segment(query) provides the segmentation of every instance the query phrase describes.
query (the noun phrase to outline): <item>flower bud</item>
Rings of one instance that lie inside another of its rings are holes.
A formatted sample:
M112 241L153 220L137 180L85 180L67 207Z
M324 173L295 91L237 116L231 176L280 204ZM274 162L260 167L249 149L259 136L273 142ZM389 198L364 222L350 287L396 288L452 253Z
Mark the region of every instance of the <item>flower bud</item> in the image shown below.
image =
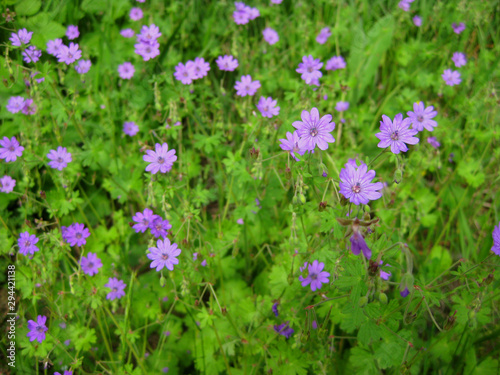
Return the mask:
M395 172L393 177L394 181L396 184L400 184L402 182L403 178L403 170L398 168Z
M402 276L401 281L399 288L400 289L400 293L403 298L409 295L411 290L413 289L414 282L414 278L412 274L411 273L407 273Z
M388 298L386 294L384 293L379 293L379 294L378 298L381 303L384 304L384 305L388 303Z
M298 197L296 196L294 196L292 200L292 204L294 205L298 205Z
M166 284L166 280L164 276L162 275L160 278L160 286L163 288Z
M306 203L306 199L304 195L305 194L299 194L299 198L300 204L304 204Z
M319 205L319 209L318 207L319 212L323 212L327 207L327 203L325 200L324 202L320 202Z

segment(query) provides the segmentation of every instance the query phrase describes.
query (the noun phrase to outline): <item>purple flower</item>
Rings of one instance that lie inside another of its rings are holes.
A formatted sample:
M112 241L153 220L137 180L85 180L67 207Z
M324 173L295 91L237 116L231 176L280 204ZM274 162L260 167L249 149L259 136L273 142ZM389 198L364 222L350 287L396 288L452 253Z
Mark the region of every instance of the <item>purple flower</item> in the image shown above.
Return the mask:
M322 29L318 35L317 34L316 41L320 44L325 44L328 39L331 35L331 32L329 27L326 27Z
M79 48L79 45L75 43L71 42L69 46L61 45L57 54L58 61L66 63L68 65L81 58L82 52Z
M56 40L51 40L47 42L47 53L48 53L54 56L57 56L61 50L62 45L63 47L63 43L62 39L54 39Z
M266 117L271 118L275 116L279 115L280 108L277 104L277 100L273 100L271 97L265 98L266 97L261 97L258 104L257 103L257 108L261 113L263 117Z
M241 218L240 218L236 220L237 224L242 225L244 224L244 220Z
M156 152L151 150L147 150L145 155L143 156L143 160L150 163L145 170L154 174L159 173L157 172L165 173L171 170L173 163L177 160L176 149L168 150L168 144L164 143L161 145L157 143L155 147Z
M80 34L78 28L78 26L73 25L69 25L66 32L66 35L69 40L72 40L78 38Z
M168 220L164 220L160 217L158 216L154 221L150 222L149 228L151 229L151 233L157 238L161 236L161 237L165 238L168 234L168 230L172 228L172 226Z
M440 147L441 144L439 143L435 137L429 137L428 136L427 141L430 145L436 149Z
M280 146L282 150L287 151L289 151L291 156L297 161L300 161L296 155L296 154L301 155L303 155L307 150L300 148L299 145L300 138L297 131L293 131L295 132L293 134L289 132L286 133L286 139L279 139L281 142Z
M219 56L216 61L217 64L220 70L227 71L234 71L238 66L238 60L236 59L231 55L225 55L223 56Z
M242 10L242 11L237 10L233 12L233 18L235 23L239 25L246 24L249 22L249 14L246 12Z
M142 26L141 31L137 36L137 38L138 42L149 43L156 41L162 34L159 29L159 27L153 24L149 26Z
M131 136L133 136L138 133L139 129L135 122L124 122L123 128L123 132L128 135Z
M0 192L8 193L12 192L16 184L16 180L7 175L6 175L1 178L0 179Z
M279 41L279 36L277 32L273 29L271 28L265 28L263 31L263 36L265 41L271 45L273 45Z
M349 107L349 102L340 101L336 103L336 105L335 109L339 112L347 111Z
M193 79L195 79L195 74L194 69L195 67L194 62L190 61L189 60L186 64L180 63L175 67L175 70L174 77L181 82L186 85L191 84Z
M92 65L91 60L79 60L77 64L75 65L75 69L79 74L83 74L87 73L90 69L91 65Z
M462 67L460 66L465 66L467 61L466 58L465 54L460 52L455 52L452 57L452 60L457 68Z
M316 330L317 328L317 324L316 320L313 320L312 323L312 328Z
M407 287L404 290L400 291L401 298L402 297L404 298L407 297L410 293Z
M274 4L281 4L283 0L271 0L271 3Z
M118 71L120 78L125 79L131 79L133 76L135 72L135 69L133 65L129 62L124 62L124 63L118 66Z
M462 22L457 25L458 24L454 23L452 25L453 31L457 34L459 34L463 32L464 31L466 27L465 23Z
M195 79L199 79L206 76L208 72L210 69L210 64L203 59L204 58L196 57L194 63L194 69L193 67L194 74L193 78Z
M372 183L371 181L375 178L376 172L373 170L367 170L367 166L364 162L358 167L354 159L350 159L348 163L345 164L345 168L342 168L340 172L340 193L348 200L356 205L363 204L368 204L370 200L372 201L380 198L383 194L378 190L382 190L383 186L381 182Z
M413 104L413 111L406 112L409 117L413 128L419 131L423 131L425 127L428 131L433 131L436 126L438 125L436 121L431 119L437 116L437 111L435 111L433 106L431 106L424 108L424 102L418 102Z
M154 58L160 54L159 45L159 43L155 40L147 43L142 41L134 45L135 49L135 53L141 56L142 56L144 61L148 61L153 58Z
M403 10L407 12L411 9L410 8L411 3L415 0L401 0L398 4L399 7Z
M45 324L48 317L39 315L37 317L37 321L29 320L28 323L28 328L30 332L27 333L27 336L30 340L30 342L37 340L40 344L44 341L46 337L45 332L49 330L48 329Z
M249 20L252 20L258 17L260 14L259 10L256 8L252 8L248 6L241 2L235 2L235 6L236 10L233 14L233 18L236 24L245 24L249 22Z
M272 310L275 316L277 317L279 316L279 312L278 309L279 303L277 302L275 302L272 307Z
M19 112L23 110L24 106L25 100L23 97L19 96L12 96L14 97L10 97L6 106L6 109L10 112L14 114Z
M201 263L202 268L203 267L206 267L207 263L207 261L205 258Z
M380 269L379 274L380 278L387 281L391 275L391 273L390 272L386 272L381 269L381 268L383 265L384 264L383 261L380 261L379 263L379 267ZM391 266L387 264L386 264L387 267Z
M261 87L260 81L256 80L257 81L252 81L251 75L241 76L241 81L236 81L236 83L234 87L237 91L237 93L236 94L243 97L247 95L252 96L256 93L257 89Z
M72 157L71 153L67 152L67 148L60 146L55 150L50 150L50 151L47 155L47 156L51 161L47 164L51 167L60 171L62 171L65 167L66 169L67 163L68 163L72 161Z
M13 46L20 46L23 44L28 44L32 38L33 32L29 32L24 28L25 29L21 29L16 33L12 33L10 38L9 39L12 43Z
M296 72L301 74L301 78L307 83L305 84L310 84L322 77L322 74L320 70L323 65L319 59L314 59L312 55L307 56L303 56L303 62L298 64L298 69L297 67Z
M132 225L134 230L135 228L136 233L142 232L143 234L150 226L150 224L160 217L159 215L155 215L151 209L147 208L141 213L142 212L137 212L133 218L132 218L137 224Z
M73 372L71 371L64 371L64 374L63 375L73 375ZM66 340L65 342L66 346L68 346L70 341L71 340ZM54 375L62 375L59 372L55 372Z
M5 159L6 162L11 162L16 161L17 157L21 157L24 149L24 147L19 145L19 143L15 137L11 137L10 141L8 137L4 137L0 142L0 146L2 146L0 149L0 159Z
M495 254L500 256L500 221L498 225L499 226L494 227L494 229L492 233L493 241L493 245L491 249Z
M351 250L354 255L359 255L362 250L362 252L366 259L370 259L372 254L371 249L368 247L362 234L360 233L358 225L353 225L353 233L351 237L350 238L351 246Z
M307 265L308 271L308 275L305 279L301 274L299 277L299 281L301 281L301 286L305 287L310 284L310 287L313 292L322 287L322 283L329 283L328 277L331 275L327 272L323 271L324 263L314 260L312 264L310 264L304 263L304 269Z
M20 233L20 235L18 239L19 253L20 253L26 256L28 253L32 255L36 252L40 250L39 249L35 244L40 240L34 235L30 235L29 232L22 232L24 233Z
M171 271L173 271L175 265L179 263L179 261L176 257L181 254L181 250L176 247L179 246L175 243L171 244L169 239L165 238L164 240L157 240L157 247L154 247L147 249L151 252L146 256L152 261L150 267L155 268L156 266L156 271L160 271L164 267Z
M313 151L317 145L322 150L328 149L328 143L332 143L336 141L331 134L335 127L335 123L331 122L332 116L328 114L320 118L318 108L312 108L311 112L305 111L307 110L302 111L301 117L302 121L294 121L291 126L295 127L300 138L299 144L299 148L305 150Z
M135 33L133 29L129 28L128 29L124 29L120 31L120 33L123 37L127 38L131 38L135 36Z
M130 19L134 21L137 21L143 18L143 11L139 8L135 7L131 9L129 15Z
M104 285L106 287L112 289L110 290L112 291L107 294L106 299L110 300L119 299L125 295L124 288L125 290L126 284L121 280L116 279L118 278L109 278L108 283Z
M25 62L28 63L32 62L35 63L38 61L42 54L41 50L39 50L34 46L29 46L26 50L22 52L23 57Z
M415 26L420 27L422 24L422 18L419 16L417 15L412 18L414 19L412 19Z
M98 273L99 269L103 266L101 261L97 256L95 253L88 253L87 257L82 257L80 261L82 270L83 270L86 275L92 276Z
M22 111L23 114L28 115L33 115L35 112L36 114L37 107L34 103L33 99L29 98L25 100L24 105Z
M325 69L334 71L338 69L342 69L346 68L346 63L343 57L341 56L333 56L331 59L326 62L326 64Z
M386 115L382 115L383 121L380 122L380 133L374 135L381 140L378 144L378 148L386 148L390 146L393 153L398 155L401 151L405 152L409 150L406 144L414 145L418 143L419 139L413 136L418 133L418 129L409 129L411 122L410 118L403 119L403 114L397 114L392 122Z
M280 325L274 325L274 329L277 333L286 337L286 339L289 339L292 335L294 332L294 330L290 327L289 326L289 321L285 322Z
M63 237L70 246L81 246L86 244L86 238L90 237L90 232L88 228L85 228L84 224L75 223L67 228L61 228L63 231Z
M452 71L451 69L446 69L442 75L443 80L444 80L447 85L452 86L457 85L461 83L460 72L456 71Z

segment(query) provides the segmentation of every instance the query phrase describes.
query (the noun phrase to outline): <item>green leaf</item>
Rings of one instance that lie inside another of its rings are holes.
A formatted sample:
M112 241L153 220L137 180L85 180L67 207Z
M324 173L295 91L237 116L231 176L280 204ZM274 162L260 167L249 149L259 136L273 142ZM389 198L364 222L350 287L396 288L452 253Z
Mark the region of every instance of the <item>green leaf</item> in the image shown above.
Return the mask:
M18 16L31 16L36 14L40 9L42 4L41 0L21 0L20 2L16 4L15 9L16 12Z

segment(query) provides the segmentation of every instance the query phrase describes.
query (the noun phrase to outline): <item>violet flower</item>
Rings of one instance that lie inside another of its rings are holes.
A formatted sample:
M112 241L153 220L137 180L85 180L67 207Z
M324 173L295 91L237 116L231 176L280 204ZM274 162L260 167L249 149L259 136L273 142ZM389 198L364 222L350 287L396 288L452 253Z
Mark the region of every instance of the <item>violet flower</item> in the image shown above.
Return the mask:
M452 86L457 85L461 83L460 72L456 71L452 71L451 69L446 69L442 75L443 80L444 80L447 85Z
M131 79L133 76L135 72L135 69L131 62L125 62L124 63L118 66L118 71L120 78L125 79Z
M238 60L233 57L233 56L229 55L225 55L223 56L219 56L216 61L217 64L220 70L225 71L234 71L238 66Z
M28 323L28 327L29 333L28 331L27 336L30 340L30 342L36 340L40 343L41 343L45 340L46 336L45 332L49 330L48 329L45 324L47 319L47 317L46 316L38 315L37 317L37 321L29 320Z
M90 69L91 65L92 65L91 60L79 60L77 64L75 65L75 69L79 74L83 74L87 73Z
M325 44L328 39L332 34L329 27L326 27L322 29L318 35L317 34L316 41L320 44Z
M57 56L61 50L62 45L63 47L63 43L62 39L54 39L56 40L51 40L47 42L47 53L53 55L53 56Z
M123 131L126 135L133 136L138 133L139 129L135 122L124 122L123 127Z
M132 219L137 223L135 224L134 224L132 228L136 231L136 233L142 232L143 234L150 226L150 224L160 217L159 215L155 215L151 209L147 208L145 208L143 212L137 212L133 217Z
M422 23L422 18L420 16L416 15L415 15L412 20L413 20L414 25L418 27L421 27Z
M28 44L32 38L33 32L28 32L26 28L24 28L17 31L19 32L16 33L12 33L10 38L9 39L12 43L13 46L17 46L19 47L23 44Z
M330 59L326 63L325 69L334 71L339 69L343 69L346 68L346 63L343 57L341 56L334 56Z
M349 106L349 102L340 101L336 103L336 105L335 109L339 112L343 112L348 110Z
M248 95L252 97L261 86L260 81L256 80L257 81L252 81L252 77L250 75L246 75L241 77L241 81L236 81L236 83L234 87L237 91L237 93L236 94L243 97Z
M194 71L195 67L194 62L190 61L189 60L186 64L180 63L175 67L175 71L174 76L177 80L181 81L183 84L187 85L192 83L193 79L195 79L195 73Z
M493 245L491 249L492 252L493 250L493 253L499 256L500 256L500 221L499 223L494 229L492 233L493 241Z
M14 114L20 112L24 108L25 100L23 97L19 96L13 96L11 97L10 97L6 106L6 109L10 112Z
M39 50L34 46L29 46L27 49L22 52L22 55L25 62L28 63L32 62L35 63L38 61L42 54L41 50Z
M379 191L383 189L383 184L380 182L372 183L371 181L375 178L376 172L373 170L368 171L366 163L361 163L359 167L357 165L355 159L350 159L348 163L345 164L345 168L342 168L340 172L340 193L348 200L356 205L367 204L371 201L379 199L383 194Z
M4 137L0 142L0 159L5 159L5 162L12 162L16 161L18 157L21 157L24 149L24 147L20 145L15 136L10 139L8 137Z
M327 272L323 271L324 267L324 263L314 260L312 264L305 263L303 269L307 268L308 274L305 278L301 275L299 276L299 280L304 288L305 287L310 284L310 287L313 292L317 290L317 289L321 289L323 283L329 283L328 277L331 275Z
M82 257L80 261L81 267L85 274L92 276L98 273L99 271L99 267L100 269L103 265L101 261L97 256L95 253L89 252L91 253L88 253L87 257Z
M437 116L437 111L435 111L433 106L425 107L423 102L418 102L413 104L413 111L406 112L411 121L412 128L422 131L426 129L429 131L433 131L436 126L438 125L436 121L431 119Z
M40 250L35 244L38 243L39 239L34 235L30 235L29 232L22 232L24 233L20 233L20 235L18 239L19 253L26 256L29 254L33 255L36 252Z
M428 136L427 141L430 145L436 149L440 147L441 144L439 143L435 137L429 137Z
M262 31L264 39L268 44L273 45L279 41L279 36L278 34L274 29L270 28L266 28Z
M157 240L157 247L152 247L148 249L151 252L146 256L152 261L150 267L155 268L156 266L156 271L160 271L164 267L171 271L173 271L175 265L179 263L179 261L176 257L180 255L181 251L176 243L171 244L170 240L167 237L163 240Z
M458 24L454 23L452 25L453 30L456 34L460 34L461 33L465 30L466 27L465 23L462 22Z
M300 160L295 154L302 155L307 151L304 149L300 149L299 144L300 138L297 132L295 130L293 134L289 132L286 133L286 139L279 139L281 142L280 146L282 150L287 151L289 151L291 156L297 161L301 161Z
M64 147L58 146L57 151L55 150L50 150L50 151L47 155L48 159L52 160L47 164L52 168L57 169L60 171L67 167L67 164L72 161L72 157L71 153L67 152L67 151L66 147Z
M418 143L419 139L413 136L418 133L418 129L409 129L411 122L410 118L403 119L403 114L397 114L392 122L386 115L382 115L382 120L380 123L380 133L374 135L381 140L378 144L378 148L386 148L390 146L393 153L397 154L408 151L408 148L406 144L414 145Z
M322 73L320 70L323 64L319 59L314 59L312 55L307 56L303 56L303 62L298 64L298 69L297 67L296 72L301 74L301 78L307 83L305 84L310 84L322 77Z
M86 238L90 237L90 232L88 228L85 228L84 224L75 223L63 230L63 238L72 246L81 246L86 244Z
M203 59L203 58L199 57L195 58L193 70L194 74L193 75L193 79L199 79L203 77L207 76L208 72L210 69L210 64Z
M452 60L457 68L462 67L460 66L465 66L467 61L466 58L465 54L460 52L455 52L452 57Z
M58 51L57 56L59 62L63 62L67 64L68 65L81 58L82 52L79 48L79 45L75 43L71 42L69 46L61 45Z
M168 220L163 220L161 217L157 217L156 219L151 222L150 221L149 227L151 231L151 232L155 237L156 238L160 237L160 236L164 238L167 236L168 232L172 227L172 226Z
M7 175L6 175L1 178L0 179L0 192L7 193L8 193L12 192L16 184L16 180Z
M145 170L154 174L159 173L157 172L165 173L170 171L172 167L174 162L177 160L176 151L175 149L169 150L168 148L168 144L164 142L161 146L158 142L155 146L155 151L149 150L146 151L146 155L143 155L143 160L150 163Z
M288 339L293 335L294 331L290 326L289 328L289 323L288 321L278 325L274 325L274 330L279 334L283 336L285 336L286 339Z
M121 280L116 279L118 278L109 278L108 283L103 286L108 288L112 291L108 293L106 297L107 300L110 300L119 299L126 295L125 294L124 290L126 286L126 284Z
M266 97L261 97L257 105L257 109L261 112L262 116L265 117L271 118L275 116L279 115L280 108L277 104L277 100L273 100L271 97L265 98Z
M66 32L66 35L69 40L72 40L78 38L80 34L78 28L78 26L73 25L69 25Z
M317 145L322 150L328 149L328 143L332 143L336 141L331 134L335 127L335 123L331 122L332 116L328 114L320 118L318 108L313 108L310 112L303 110L301 116L302 121L294 121L291 126L295 127L300 138L299 144L299 148L306 150L313 151Z
M130 19L134 21L137 21L143 18L143 12L140 8L135 7L131 9L129 15Z

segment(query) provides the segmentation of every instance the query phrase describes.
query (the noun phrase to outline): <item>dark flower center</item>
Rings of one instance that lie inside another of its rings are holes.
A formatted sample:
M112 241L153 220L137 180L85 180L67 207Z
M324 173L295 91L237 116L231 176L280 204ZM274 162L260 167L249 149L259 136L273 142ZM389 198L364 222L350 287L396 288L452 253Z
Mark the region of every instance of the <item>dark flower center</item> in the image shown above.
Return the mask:
M112 292L117 292L118 290L116 287L112 289Z
M188 77L188 73L186 70L183 74L184 77Z
M156 230L158 231L162 230L162 224L161 223L156 225Z
M88 263L88 268L94 268L94 264L91 262Z
M14 146L10 146L9 149L10 152L14 152L15 150Z
M318 274L314 273L312 274L310 274L311 281L312 280L317 280L318 276Z
M417 121L419 122L423 122L424 119L423 116L417 116Z
M68 55L68 59L69 57L70 59L74 57L73 56L69 51Z
M149 226L149 221L147 219L143 219L142 223L144 224L142 225Z
M318 134L318 130L316 128L312 128L310 131L310 135L313 137L317 136Z
M352 191L356 194L360 192L361 191L361 187L360 187L359 183L357 183L352 187Z
M263 109L264 112L268 112L269 111L269 107L267 106L266 105Z
M245 86L245 91L250 91L250 86L246 85L248 86Z
M169 258L168 254L162 254L161 258L164 260L167 260Z
M24 247L25 246L26 247L30 247L31 245L30 241L25 241Z
M58 163L62 163L63 161L62 157L58 157L57 160Z
M163 157L159 157L157 162L158 164L162 164L166 161L165 160Z
M397 130L395 131L391 134L391 140L398 140L399 137L398 132Z
M310 73L312 73L314 69L312 68L314 67L311 67L307 68L307 71Z
M296 142L293 147L293 152L299 152L300 150L300 148L298 146L298 142Z
M76 233L75 237L78 239L81 239L82 238L82 234L80 233Z
M41 333L43 333L43 326L39 325L38 327L37 325L36 331L37 331Z

